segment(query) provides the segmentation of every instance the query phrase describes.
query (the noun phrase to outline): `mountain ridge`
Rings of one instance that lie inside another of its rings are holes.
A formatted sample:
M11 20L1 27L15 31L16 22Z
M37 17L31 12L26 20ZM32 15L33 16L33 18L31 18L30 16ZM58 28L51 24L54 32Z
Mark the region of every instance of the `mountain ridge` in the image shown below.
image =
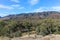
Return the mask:
M54 11L48 11L46 12L40 12L28 13L24 13L18 14L10 15L3 17L0 18L1 19L5 20L8 19L23 19L21 20L26 19L41 19L49 17L50 18L56 18L60 19L60 12Z

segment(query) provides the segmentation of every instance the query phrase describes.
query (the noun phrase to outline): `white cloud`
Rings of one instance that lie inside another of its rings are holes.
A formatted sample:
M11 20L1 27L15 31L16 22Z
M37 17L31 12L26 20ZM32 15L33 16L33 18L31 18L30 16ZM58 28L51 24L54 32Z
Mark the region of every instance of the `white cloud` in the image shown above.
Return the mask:
M10 0L13 2L19 3L21 1L17 0Z
M2 17L7 15L9 14L4 13L0 13L1 18Z
M34 12L38 12L49 11L60 11L60 6L55 6L51 7L40 7L32 11Z
M15 5L5 6L7 5L0 4L0 8L11 10L14 9L23 9L25 8L17 4Z
M4 5L0 4L0 8L7 9L13 9L13 7Z
M51 8L54 10L59 11L60 10L60 6L56 6Z
M13 7L19 9L23 9L25 8L20 5L16 4L17 5L10 5Z
M17 8L20 9L26 9L23 7L19 7L21 8Z
M13 7L20 7L20 5L16 4L14 5L10 5Z
M38 3L40 1L38 0L29 0L29 3L32 5L34 5Z
M40 12L44 11L43 8L44 7L39 7L41 8L38 8L32 11L35 12Z

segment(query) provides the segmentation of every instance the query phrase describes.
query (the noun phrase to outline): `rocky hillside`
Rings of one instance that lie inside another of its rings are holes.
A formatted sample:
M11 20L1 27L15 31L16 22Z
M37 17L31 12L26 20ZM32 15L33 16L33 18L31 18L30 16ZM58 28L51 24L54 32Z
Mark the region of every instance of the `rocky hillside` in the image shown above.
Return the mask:
M6 19L13 19L14 20L19 19L17 20L29 19L34 20L47 18L55 18L60 19L60 12L52 11L49 11L45 12L40 12L28 13L23 13L14 15L10 15L3 17L0 18L1 19L5 20Z

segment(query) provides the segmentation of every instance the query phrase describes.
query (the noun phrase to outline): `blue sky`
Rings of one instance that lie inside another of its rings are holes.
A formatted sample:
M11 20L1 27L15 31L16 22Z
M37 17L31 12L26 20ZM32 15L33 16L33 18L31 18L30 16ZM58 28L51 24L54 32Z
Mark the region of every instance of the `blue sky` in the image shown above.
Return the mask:
M5 16L11 14L15 14L24 13L33 12L37 12L50 11L59 11L60 13L60 0L0 0L0 16Z

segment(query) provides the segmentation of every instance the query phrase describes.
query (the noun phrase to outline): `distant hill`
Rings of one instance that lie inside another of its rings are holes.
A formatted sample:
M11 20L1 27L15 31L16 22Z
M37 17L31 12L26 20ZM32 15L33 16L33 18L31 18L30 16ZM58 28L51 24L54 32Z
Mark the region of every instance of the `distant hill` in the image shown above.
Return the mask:
M47 18L53 18L60 19L60 12L52 11L48 11L46 12L40 12L28 13L23 13L14 15L10 15L0 18L2 20L9 20L7 19L16 20L21 20L28 19L35 20Z

